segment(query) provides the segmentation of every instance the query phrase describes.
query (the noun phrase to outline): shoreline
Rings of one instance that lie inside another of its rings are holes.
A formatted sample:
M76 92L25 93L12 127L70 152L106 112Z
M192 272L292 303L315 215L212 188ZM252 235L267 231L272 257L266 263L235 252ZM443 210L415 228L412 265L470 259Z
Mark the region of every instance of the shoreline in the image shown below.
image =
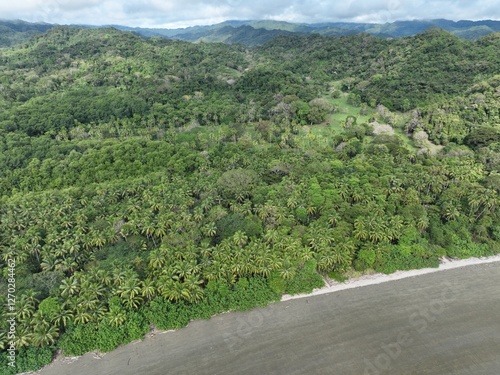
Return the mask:
M359 351L372 363L376 363L385 352L382 342L394 344L404 332L412 339L400 351L409 354L390 361L394 373L406 373L426 362L429 374L455 374L457 367L457 349L461 359L459 368L470 371L461 373L498 373L500 343L491 344L497 324L496 310L500 309L500 300L487 297L497 295L500 278L500 255L485 258L450 261L444 258L440 267L400 272L389 275L374 274L351 278L342 284L336 283L308 294L282 298L286 303L271 303L265 316L260 310L243 314L218 314L208 321L198 320L180 330L158 331L156 337L145 336L143 340L137 340L105 354L90 352L80 357L62 357L33 374L60 375L87 375L91 373L106 375L147 373L153 375L163 375L166 368L170 368L172 375L198 372L202 374L231 373L254 374L276 369L284 374L302 369L301 373L319 373L327 368L352 369L352 373L363 373L364 365L359 359ZM443 283L449 280L454 281L455 298L442 301ZM438 342L444 357L436 358L434 349L428 343ZM319 294L326 296L305 300L289 301ZM326 294L345 289L355 290L330 296ZM373 288L358 288L374 284L382 284ZM486 352L485 361L476 361ZM332 336L343 342L332 343ZM457 339L464 344L457 348ZM398 283L385 283L400 279ZM191 356L193 352L197 353L196 359ZM433 273L425 277L411 278ZM443 302L435 306L436 301Z
M388 282L448 270L470 266L500 262L500 254L494 256L478 258L457 259L441 258L439 267L435 268L426 268L414 270L399 271L389 274L377 273L364 275L357 277L348 279L343 282L334 281L330 284L318 289L314 289L312 293L293 295L284 294L279 302L289 301L290 300L304 298L333 293L340 291Z
M470 266L500 262L500 254L494 256L479 258L457 259L441 258L439 267L435 268L427 268L415 270L401 271L397 271L391 274L374 273L348 279L343 282L332 281L330 284L325 281L325 286L321 288L312 290L313 292L305 294L291 295L283 294L281 300L270 304L280 303L296 299L306 298L333 293L345 290L358 288L419 276L432 273ZM59 354L51 363L36 371L18 374L21 375L33 375L40 374L42 370L47 369L58 363L62 363L69 364L78 360L85 356L92 355L94 359L101 359L108 353L101 353L97 351L92 351L80 356L66 356ZM155 330L149 332L141 339L135 341L137 344L154 336L177 331L178 330Z

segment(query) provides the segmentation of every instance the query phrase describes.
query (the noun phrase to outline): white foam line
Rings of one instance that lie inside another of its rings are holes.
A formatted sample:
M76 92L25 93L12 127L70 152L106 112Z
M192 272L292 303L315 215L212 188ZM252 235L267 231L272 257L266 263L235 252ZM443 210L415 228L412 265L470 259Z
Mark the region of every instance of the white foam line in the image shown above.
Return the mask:
M309 294L287 295L283 295L281 301L285 301L319 295L327 294L339 291L383 283L396 280L423 275L436 272L464 267L469 266L492 263L496 262L500 262L500 255L481 258L474 258L455 260L444 259L438 268L429 268L406 271L398 271L388 275L379 273L361 276L357 278L349 279L343 283L336 282L330 286L326 286L322 288L313 290L313 292Z

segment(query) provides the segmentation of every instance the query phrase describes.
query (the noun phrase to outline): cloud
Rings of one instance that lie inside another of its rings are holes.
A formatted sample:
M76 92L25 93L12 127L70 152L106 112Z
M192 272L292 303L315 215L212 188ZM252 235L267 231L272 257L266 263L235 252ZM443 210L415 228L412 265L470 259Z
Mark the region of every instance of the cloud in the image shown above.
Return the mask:
M246 0L124 0L24 0L22 1L3 1L0 5L0 17L6 19L23 19L29 21L42 21L63 24L122 24L132 26L156 27L161 26L185 26L197 24L208 24L230 19L275 19L308 23L330 21L387 22L398 20L446 18L454 20L465 19L500 19L500 8L495 0L347 0L336 2L329 0L255 0L251 3Z

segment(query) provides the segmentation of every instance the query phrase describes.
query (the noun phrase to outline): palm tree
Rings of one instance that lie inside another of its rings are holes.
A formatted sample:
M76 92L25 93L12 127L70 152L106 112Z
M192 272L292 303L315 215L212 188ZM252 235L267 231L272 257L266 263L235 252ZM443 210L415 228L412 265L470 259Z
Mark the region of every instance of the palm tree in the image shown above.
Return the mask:
M194 221L199 222L201 222L202 221L204 217L203 210L201 207L196 207L193 211L193 217Z
M242 272L245 274L251 274L256 273L255 254L252 250L247 247L244 252L241 256L241 261L243 265L242 268Z
M245 245L246 244L248 240L248 236L243 232L241 231L237 231L233 236L233 241L235 245L240 246L240 247Z
M203 282L197 275L192 274L187 277L184 281L183 285L186 287L189 292L190 296L190 301L193 302L200 300L203 296L203 291L200 286Z
M278 231L274 229L271 229L267 230L263 237L263 238L265 241L267 243L271 245L276 244L279 240L280 236Z
M112 280L108 272L108 271L102 269L98 269L95 274L95 278L94 279L100 283L102 285L108 286L112 284Z
M399 215L394 215L396 216L392 216L389 222L388 228L387 228L390 233L389 236L391 240L399 238L401 232L404 227L404 222L403 218Z
M169 280L166 282L161 284L159 288L160 294L164 297L171 301L176 302L184 298L189 299L191 296L189 290L181 283L173 280Z
M318 254L318 261L317 266L319 270L323 271L327 271L332 270L336 260L336 256L331 252L327 251L323 251L319 253Z
M290 260L286 259L285 259L283 263L283 265L279 272L281 277L286 280L292 279L295 276L296 272L296 268Z
M51 326L47 327L43 326L44 327L36 327L32 335L31 340L32 343L37 346L48 346L55 343L57 338L59 335L59 329L55 326Z
M149 301L156 295L156 288L155 283L153 280L149 279L144 279L146 280L141 281L141 296L145 298Z
M72 255L77 253L80 251L80 247L78 243L74 242L74 240L65 240L63 243L62 248L65 254L70 254Z
M450 202L445 202L442 207L441 214L444 219L448 221L452 221L458 219L456 218L460 217L460 213L456 207L455 205Z
M139 296L133 296L135 297L130 297L124 300L123 304L127 307L133 309L137 309L140 305L142 302L142 298Z
M427 229L429 225L429 220L426 214L419 216L416 221L416 227L422 231L423 231Z
M295 209L298 205L299 201L295 196L292 196L288 198L287 203L287 207L291 209Z
M343 183L338 186L338 191L341 198L345 201L349 201L350 196L351 196L349 184Z
M471 212L478 213L475 218L478 219L483 215L485 211L493 212L498 205L500 201L498 194L495 189L487 189L480 188L472 190L470 197L468 197L469 205L471 208ZM479 209L482 207L482 210Z
M167 235L167 230L166 226L157 224L157 225L154 231L154 236L160 239L161 239Z
M273 216L274 212L276 211L276 207L274 207L271 201L266 201L265 204L259 206L255 208L255 210L260 218L265 221L270 217Z
M206 280L211 281L218 280L224 278L225 274L225 272L221 262L215 260L205 269L204 270L203 276Z
M9 258L10 259L16 259L17 263L21 264L22 262L23 264L28 257L27 254L20 254L20 252L13 246L9 247L2 250L2 261L7 262Z
M105 289L104 286L97 282L89 284L85 289L85 292L90 294L98 298L104 296L106 291L106 287Z
M3 332L0 332L0 350L5 350L8 344L8 336L6 332L5 331L1 331Z
M136 278L132 278L127 280L122 284L117 289L116 293L120 295L121 298L128 299L133 299L141 293L141 289L139 280Z
M339 217L341 216L336 213L333 213L328 216L328 221L331 227L335 227L341 218Z
M111 326L117 327L123 324L126 320L126 316L125 312L121 309L117 307L113 306L106 315L107 320Z
M33 334L30 331L27 325L23 324L18 324L16 327L16 335L14 341L16 349L29 346L31 343L32 338Z
M118 268L115 268L113 271L112 275L113 285L117 287L121 286L127 278L127 273L122 270Z
M22 295L21 298L16 301L16 306L15 304L16 310L16 317L18 321L28 321L31 317L33 314L35 310L35 306L33 302L29 300L29 299L26 295Z
M58 269L62 262L61 259L56 258L55 256L49 255L48 256L44 256L42 262L40 263L40 267L41 267L43 271L50 271Z
M69 257L64 259L60 262L60 263L56 265L56 269L60 269L68 275L72 275L78 268L78 264L73 257Z
M59 305L53 317L52 322L58 326L61 326L66 327L67 325L72 319L74 315L69 311L66 309L64 304L60 305Z
M25 291L24 294L26 297L26 301L34 306L38 304L40 301L36 298L39 293L31 289L29 289Z
M245 264L238 259L233 259L233 260L229 266L228 268L232 275L236 278L236 276L240 276L244 274L244 270L246 266Z
M85 289L83 293L78 296L77 301L78 305L83 308L87 310L93 310L99 303L99 299L94 295Z
M80 290L78 280L73 276L71 276L71 277L62 281L60 286L61 294L63 297L67 297L72 295L76 295L79 291Z
M300 246L296 248L296 251L294 255L297 261L304 262L314 257L314 253L312 249L308 246Z
M165 265L166 261L165 255L163 251L161 249L157 249L152 251L151 252L148 258L149 258L149 267L153 270L160 270Z
M217 232L217 228L215 224L216 223L210 222L202 227L202 232L205 236L209 237L213 237L215 236Z
M200 206L203 210L204 212L208 212L210 209L214 204L214 199L211 195L207 197L200 202Z
M101 231L99 231L95 230L94 232L93 230L93 235L90 239L90 245L96 247L100 249L101 248L106 244L106 235Z
M282 262L279 257L275 254L271 254L269 260L269 265L272 269L273 270L278 270L282 266Z
M376 218L372 217L364 217L360 216L355 219L354 224L353 237L357 239L362 241L371 240L371 236L373 231L377 224Z
M168 212L168 213L160 215L158 219L158 226L160 226L166 229L167 230L169 230L175 222L175 217L172 213Z
M268 278L274 269L269 263L266 263L259 266L257 266L257 269L258 273Z
M333 252L334 261L335 269L342 271L346 271L351 266L352 260L352 253L354 249L354 244L347 242L338 245L334 247Z
M210 241L205 239L206 240L201 241L199 251L202 258L208 258L211 256L213 248L210 245Z
M354 202L362 202L366 203L367 198L363 190L356 188L352 193L351 195L353 203Z
M139 234L135 225L135 221L129 218L126 218L130 220L126 222L120 227L119 233L126 242L128 238L128 237L135 234Z
M92 316L84 309L80 308L79 309L78 308L74 317L74 322L78 324L83 324L87 323L92 320Z

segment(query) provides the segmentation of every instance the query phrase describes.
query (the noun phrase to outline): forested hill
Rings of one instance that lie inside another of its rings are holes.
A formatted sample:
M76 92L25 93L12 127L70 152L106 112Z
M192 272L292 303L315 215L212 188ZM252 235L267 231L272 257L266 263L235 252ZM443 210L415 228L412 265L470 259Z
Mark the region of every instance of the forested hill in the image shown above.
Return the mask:
M156 37L146 38L112 28L99 29L55 27L14 47L0 49L0 266L2 270L1 294L0 368L10 374L7 314L16 314L16 370L27 371L50 361L56 348L75 356L91 350L109 351L121 343L140 338L153 326L163 329L183 327L192 319L205 318L227 310L243 310L279 299L283 293L304 293L322 285L324 277L341 279L365 272L393 272L397 270L436 266L442 256L462 258L500 253L500 34L495 33L470 42L434 28L414 37L386 40L365 33L332 38L319 35L281 35L258 47L217 43L193 43ZM6 299L12 264L15 260L15 303Z
M495 32L500 32L500 21L487 20L479 21L453 21L442 19L428 20L400 21L380 24L369 23L329 22L310 24L293 23L281 21L261 20L235 21L227 21L217 24L205 26L197 26L175 29L132 27L121 25L111 25L116 28L123 31L130 31L146 37L163 37L194 42L221 42L231 44L241 44L249 46L260 45L280 35L291 35L318 34L326 36L342 36L354 34L365 33L384 38L398 38L417 35L430 28L439 28L449 32L458 37L468 40L475 40ZM43 33L56 25L44 23L31 23L19 20L12 21L6 20L0 20L0 47L13 45L24 42L32 35ZM93 29L98 26L85 26Z
M20 20L4 20L0 19L0 47L10 46L21 43L29 39L32 35L40 34L45 32L55 25L44 23L32 23Z
M263 20L233 21L226 21L215 25L190 27L182 29L168 29L134 28L123 26L115 26L121 30L133 31L146 36L163 36L176 39L195 41L238 43L252 45L259 44L273 38L277 35L294 33L303 34L317 34L329 36L339 36L360 33L366 33L385 38L397 38L411 36L421 33L430 28L435 27L445 30L463 39L474 40L489 34L500 31L500 21L485 20L481 21L460 21L456 22L443 19L429 20L399 21L388 23L367 23L329 22L310 24L293 23L281 21Z

